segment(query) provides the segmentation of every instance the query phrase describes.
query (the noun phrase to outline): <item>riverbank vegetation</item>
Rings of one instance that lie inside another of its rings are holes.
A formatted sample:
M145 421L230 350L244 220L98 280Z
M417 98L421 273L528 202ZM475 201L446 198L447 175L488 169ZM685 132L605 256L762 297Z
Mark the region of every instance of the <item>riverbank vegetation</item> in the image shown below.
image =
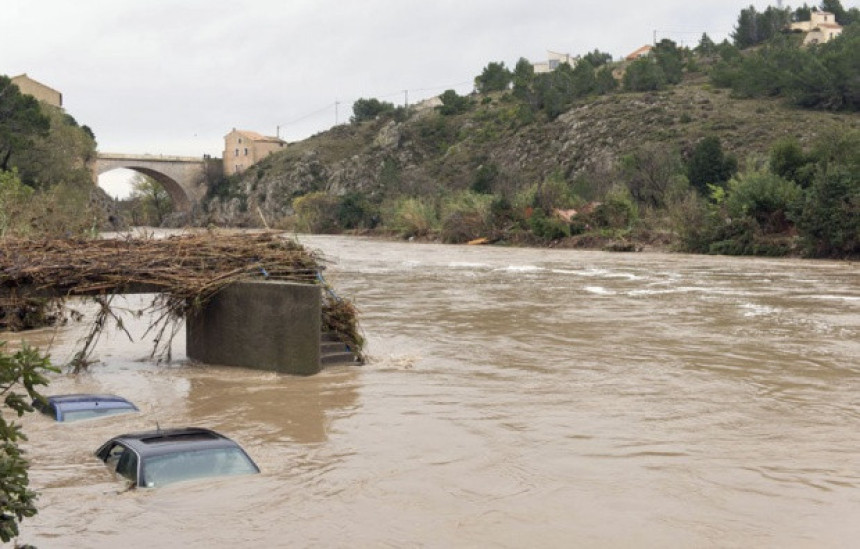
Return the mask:
M96 142L92 131L86 126L79 125L75 119L60 108L40 102L31 96L21 93L8 77L0 75L0 237L34 237L91 234L103 228L108 217L109 199L94 186L90 166L96 155Z
M512 68L491 61L475 79L475 92L462 97L451 89L437 98L436 104L401 107L372 98L356 101L352 122L293 145L239 175L224 180L200 217L202 223L276 226L314 232L353 231L460 243L472 241L538 245L603 247L625 251L652 246L695 253L851 258L860 255L860 22L856 8L844 10L837 0L820 6L837 12L845 27L841 36L820 45L802 46L802 36L786 30L788 22L808 18L810 9L769 8L761 14L751 7L742 11L731 42L715 43L705 34L695 48L684 48L667 39L656 43L648 56L614 62L611 55L594 49L573 65L562 63L550 73L535 73L532 63L522 58Z

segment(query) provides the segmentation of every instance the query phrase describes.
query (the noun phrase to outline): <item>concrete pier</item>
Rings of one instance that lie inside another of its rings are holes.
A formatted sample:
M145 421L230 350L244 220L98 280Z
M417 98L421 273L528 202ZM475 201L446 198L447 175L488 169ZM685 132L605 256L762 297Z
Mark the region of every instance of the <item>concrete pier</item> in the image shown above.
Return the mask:
M197 312L189 314L187 320L187 354L189 358L208 363L268 370L297 375L311 375L320 372L321 293L320 286L276 281L247 281L232 284L218 293Z

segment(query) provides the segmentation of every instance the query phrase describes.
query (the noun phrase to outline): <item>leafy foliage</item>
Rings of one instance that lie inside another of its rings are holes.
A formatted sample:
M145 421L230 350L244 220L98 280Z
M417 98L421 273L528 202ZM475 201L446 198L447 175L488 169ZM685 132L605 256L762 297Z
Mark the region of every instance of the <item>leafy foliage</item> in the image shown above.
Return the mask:
M636 203L655 208L663 207L669 198L688 187L684 165L678 152L670 148L649 144L641 147L629 154L622 157L620 163L622 177Z
M472 102L469 97L458 95L454 89L448 89L440 97L442 104L441 106L437 108L442 115L455 115L464 113L472 108Z
M663 70L652 58L646 57L641 57L635 60L626 68L623 79L623 86L626 91L640 92L661 90L667 85L667 79Z
M809 190L798 221L798 227L807 254L814 257L860 257L860 173L845 166L833 165L819 172Z
M381 101L375 98L366 99L361 98L354 102L352 109L353 115L350 120L353 123L358 123L369 120L372 120L381 115L395 112L396 108L392 103Z
M57 107L42 103L40 107L43 114L50 122L49 132L34 137L27 146L14 151L9 162L18 168L22 181L26 184L38 189L48 189L55 185L64 184L74 185L80 188L91 188L94 178L89 164L96 158L96 143L91 131L85 126L79 126L75 119Z
M19 523L24 519L34 516L38 512L35 506L36 494L28 488L29 481L28 472L29 465L18 445L19 441L27 440L20 426L0 414L0 540L8 542L19 535ZM48 385L48 381L45 374L59 370L51 366L48 358L39 354L36 350L25 345L22 349L11 355L0 350L0 392L3 396L5 408L19 417L34 410L30 403L40 397L36 387Z
M691 185L704 195L708 194L708 185L720 185L728 181L737 168L737 161L733 156L727 155L723 152L720 139L715 136L708 136L701 140L694 149L688 162L688 178Z
M10 162L11 154L29 148L35 138L46 136L50 127L50 120L42 112L38 101L31 96L22 94L18 88L8 77L0 75L0 171L9 171L13 166Z
M486 66L481 74L475 78L475 87L478 92L483 94L485 93L501 91L507 90L513 80L513 75L510 70L506 68L504 62L491 62Z
M132 209L133 222L135 225L160 226L167 215L173 211L173 205L169 194L162 185L150 177L143 174L137 174L131 182L132 188L131 200L133 204Z
M764 42L776 36L791 20L791 11L787 8L782 9L770 6L762 13L757 12L754 6L750 7L741 11L738 21L732 36L735 45L742 49L751 47Z
M584 61L586 61L595 68L598 68L607 64L612 61L612 55L606 52L602 52L596 49L584 55L582 59Z
M293 199L293 207L297 216L300 229L306 231L314 233L326 233L333 232L337 227L337 216L338 198L319 190Z
M490 229L492 213L491 208L493 196L466 191L454 194L442 203L441 214L441 224L440 235L443 241L451 243L462 243L486 235Z
M341 228L349 230L355 229L374 228L378 222L378 208L368 200L367 196L358 192L350 192L340 198L336 212L336 221Z
M731 88L736 95L743 97L783 96L800 107L834 110L860 110L860 81L857 77L860 72L860 25L852 25L846 28L841 36L817 47L805 48L788 39L775 39L750 55L734 58L717 66L712 74L712 82L717 86Z

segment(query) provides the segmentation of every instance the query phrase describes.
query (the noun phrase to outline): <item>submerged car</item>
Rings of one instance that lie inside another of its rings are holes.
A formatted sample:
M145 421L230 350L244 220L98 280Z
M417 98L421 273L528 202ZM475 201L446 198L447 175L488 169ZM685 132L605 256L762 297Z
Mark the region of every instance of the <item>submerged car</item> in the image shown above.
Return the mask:
M115 395L93 394L68 394L50 396L36 400L32 403L35 408L59 422L64 422L96 418L119 414L135 412L139 411L135 405L124 398Z
M239 445L227 437L209 429L188 427L120 435L100 446L95 455L117 473L129 480L137 487L156 487L176 482L208 477L228 476L260 473L259 468Z

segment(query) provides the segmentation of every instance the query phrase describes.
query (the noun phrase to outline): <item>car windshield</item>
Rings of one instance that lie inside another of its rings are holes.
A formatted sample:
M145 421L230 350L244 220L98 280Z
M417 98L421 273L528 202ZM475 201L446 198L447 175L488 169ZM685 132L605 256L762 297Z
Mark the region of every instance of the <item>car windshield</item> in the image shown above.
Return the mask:
M154 487L181 481L214 476L225 476L258 473L258 469L246 454L239 448L216 448L172 453L163 455L146 457L144 461L142 475L146 487Z

